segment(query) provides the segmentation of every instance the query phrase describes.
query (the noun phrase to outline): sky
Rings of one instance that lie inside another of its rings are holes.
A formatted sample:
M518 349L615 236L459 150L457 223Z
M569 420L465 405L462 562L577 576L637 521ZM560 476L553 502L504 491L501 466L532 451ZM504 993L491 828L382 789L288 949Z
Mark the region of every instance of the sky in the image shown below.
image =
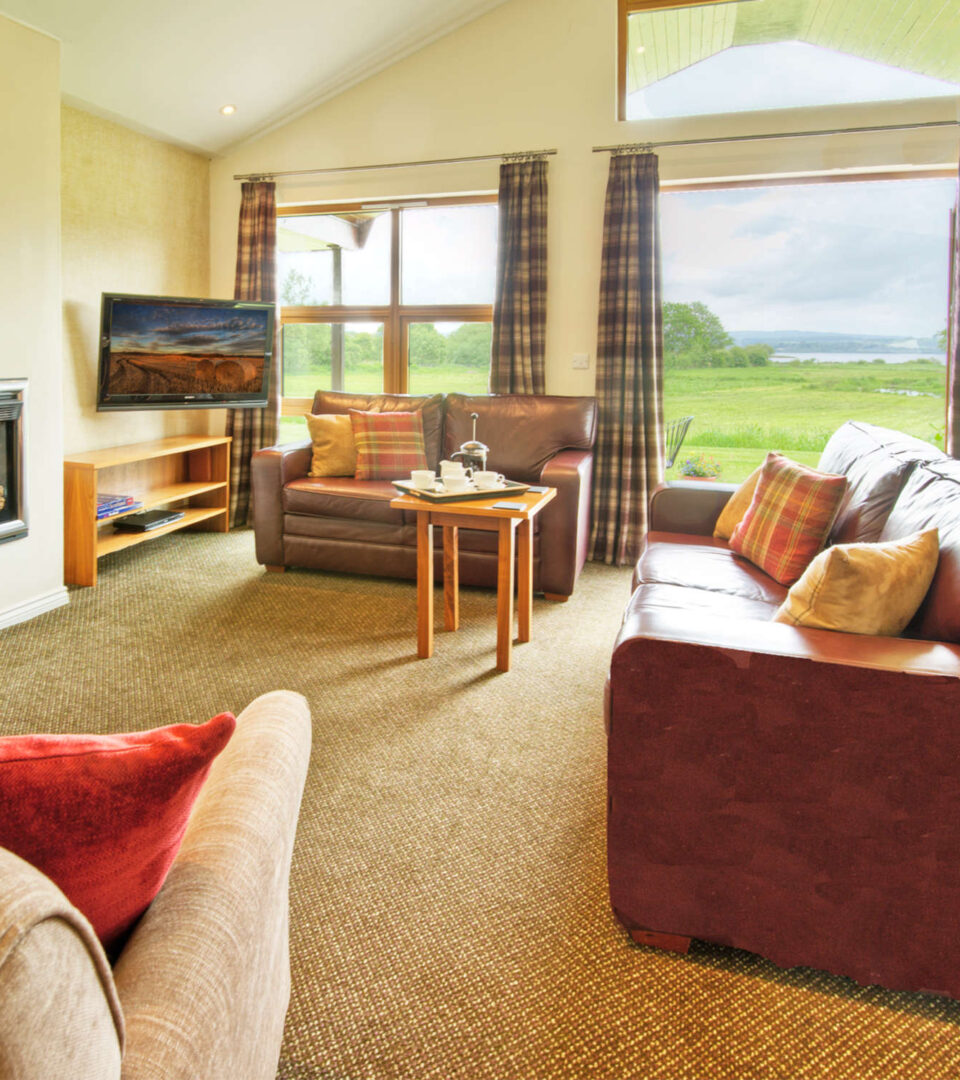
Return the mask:
M227 356L263 356L266 348L266 313L262 310L243 310L214 307L196 307L162 303L129 302L120 300L113 303L111 322L111 351L116 352L133 352L158 354L193 353Z
M903 339L935 336L946 324L948 284L949 212L956 194L956 180L911 180L862 183L836 183L661 194L664 300L675 302L701 301L714 311L728 331L817 331L859 334L893 335Z
M627 119L674 117L846 103L901 100L956 95L960 87L956 84L798 41L789 41L728 48L628 95Z
M475 206L415 208L402 211L401 276L403 304L492 303L494 298L497 238L497 208L494 203ZM342 252L342 293L344 305L388 305L390 298L390 214L381 212L361 250ZM279 252L278 271L281 286L291 267L315 282L311 303L333 302L331 252ZM296 230L295 216L284 220L285 229Z
M949 211L955 196L955 180L913 180L864 183L833 183L680 193L662 192L661 211L665 300L707 303L729 331L810 331L889 335L905 340L936 335L946 323ZM492 302L496 261L496 206L404 210L403 257L404 303ZM346 304L386 304L389 299L389 214L381 214L361 251L343 251L343 297ZM279 253L280 281L292 266L315 281L313 302L332 301L330 252Z

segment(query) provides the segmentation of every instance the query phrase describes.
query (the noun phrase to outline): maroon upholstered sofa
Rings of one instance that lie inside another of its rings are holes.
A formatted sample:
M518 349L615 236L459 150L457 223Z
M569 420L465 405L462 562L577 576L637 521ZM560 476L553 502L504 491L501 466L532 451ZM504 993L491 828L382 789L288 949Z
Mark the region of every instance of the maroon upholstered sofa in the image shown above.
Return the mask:
M371 411L421 410L428 466L436 470L440 459L447 458L472 436L471 413L478 413L477 438L490 448L488 467L514 480L557 488L558 495L534 520L534 589L556 599L567 600L585 561L589 536L592 473L597 411L594 397L537 395L362 395L320 390L315 396L312 411L316 414L345 414L351 409ZM351 477L310 478L311 445L309 441L261 449L253 456L252 477L257 561L275 570L291 566L415 579L417 534L415 514L391 509L389 502L398 492L389 481L357 480ZM461 527L459 540L461 584L497 586L497 533ZM436 571L442 573L442 551L438 551Z
M960 995L960 464L926 443L871 425L847 423L829 440L820 468L848 476L849 490L833 533L834 541L892 539L938 525L941 561L926 600L903 638L883 638L797 628L770 621L786 590L710 536L730 488L688 482L664 486L653 496L651 525L612 658L607 697L608 753L608 870L612 907L636 940L684 950L692 937L762 954L782 966L806 965L892 988Z

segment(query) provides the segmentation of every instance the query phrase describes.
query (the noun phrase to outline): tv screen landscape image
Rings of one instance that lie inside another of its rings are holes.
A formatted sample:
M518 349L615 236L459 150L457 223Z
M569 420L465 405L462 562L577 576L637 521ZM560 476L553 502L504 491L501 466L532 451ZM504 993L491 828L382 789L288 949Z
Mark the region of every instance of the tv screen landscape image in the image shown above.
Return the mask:
M98 409L258 407L266 406L274 335L274 304L256 302L131 296L119 294L103 294Z

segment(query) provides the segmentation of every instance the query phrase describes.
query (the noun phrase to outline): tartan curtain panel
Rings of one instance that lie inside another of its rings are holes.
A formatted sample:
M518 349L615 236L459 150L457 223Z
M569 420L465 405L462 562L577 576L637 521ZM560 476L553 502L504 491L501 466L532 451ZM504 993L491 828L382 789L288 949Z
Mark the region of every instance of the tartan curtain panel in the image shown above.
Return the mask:
M955 458L960 458L960 176L958 176L958 195L951 216L950 282L947 333L947 406L945 444L946 452Z
M647 508L651 491L663 476L662 345L661 273L658 207L659 188L658 159L653 153L622 153L611 156L604 217L598 333L596 390L598 406L598 433L595 457L590 558L618 566L637 559L647 523Z
M547 279L547 160L504 161L500 167L498 252L496 290L493 318L490 387L492 393L542 394L545 390L544 362Z
M274 182L244 182L239 220L235 288L235 299L273 302L277 299L276 276L276 205ZM269 378L269 403L265 409L227 409L226 434L233 437L231 456L230 526L234 527L248 523L251 509L251 461L254 451L274 443L277 437L280 412L280 374L279 351L274 340L272 369Z

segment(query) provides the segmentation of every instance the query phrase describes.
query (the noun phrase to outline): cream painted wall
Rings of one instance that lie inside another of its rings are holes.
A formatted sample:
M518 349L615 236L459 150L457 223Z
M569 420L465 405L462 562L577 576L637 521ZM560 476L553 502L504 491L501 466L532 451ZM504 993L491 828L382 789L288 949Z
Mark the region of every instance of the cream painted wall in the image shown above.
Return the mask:
M602 214L609 155L590 152L594 145L956 118L956 100L867 107L847 107L621 124L615 121L616 0L510 0L493 11L306 114L214 161L211 171L211 284L214 296L231 295L240 186L232 174L430 159L557 147L559 154L550 159L547 391L568 394L593 393ZM662 179L721 177L908 164L956 164L956 129L934 132L892 133L660 149ZM288 203L497 189L497 162L487 164L278 179L278 201ZM571 370L574 352L590 352L590 370Z
M57 41L0 16L0 139L5 165L0 174L0 378L29 378L25 434L27 465L26 486L29 535L0 544L0 628L67 602L62 573L62 477L61 326L59 255L59 71L60 53Z
M172 296L207 296L209 291L209 160L80 110L64 107L62 111L62 266L64 326L64 446L66 454L184 433L207 433L210 423L219 424L222 412L179 411L97 413L95 409L101 291Z

